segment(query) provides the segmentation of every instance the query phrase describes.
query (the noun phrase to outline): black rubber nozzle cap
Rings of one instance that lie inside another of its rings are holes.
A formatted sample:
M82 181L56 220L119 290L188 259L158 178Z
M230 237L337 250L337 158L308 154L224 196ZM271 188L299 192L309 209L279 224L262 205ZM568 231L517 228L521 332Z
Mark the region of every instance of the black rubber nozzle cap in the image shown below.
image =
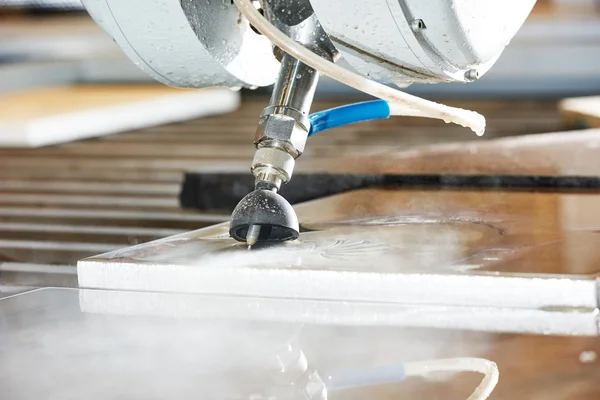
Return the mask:
M245 242L249 227L252 225L260 225L261 229L258 241L280 241L293 240L299 238L299 225L297 216L293 208L287 200L276 192L262 189L252 191L240 201L232 213L229 233L236 241Z

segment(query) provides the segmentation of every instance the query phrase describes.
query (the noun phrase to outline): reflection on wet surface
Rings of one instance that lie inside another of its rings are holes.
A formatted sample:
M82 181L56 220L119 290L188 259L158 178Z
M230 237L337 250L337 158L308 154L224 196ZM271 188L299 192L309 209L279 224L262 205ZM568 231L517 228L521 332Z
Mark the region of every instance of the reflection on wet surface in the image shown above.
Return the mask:
M328 399L389 398L466 399L482 380L482 374L471 372L473 363L495 362L500 370L499 382L492 394L491 399L596 399L600 393L600 370L591 355L600 351L598 337L553 336L473 331L454 329L409 328L396 324L347 324L336 321L335 312L319 322L310 322L311 306L304 313L285 321L286 307L274 313L257 309L254 316L234 316L227 311L227 299L196 296L158 295L169 299L169 307L152 309L152 315L142 311L149 294L65 289L45 289L0 301L0 396L5 400L62 399L163 399L167 398L246 399ZM205 316L187 317L172 314L170 310L186 308L206 312ZM253 299L237 298L238 304L253 303ZM394 314L389 308L384 314Z

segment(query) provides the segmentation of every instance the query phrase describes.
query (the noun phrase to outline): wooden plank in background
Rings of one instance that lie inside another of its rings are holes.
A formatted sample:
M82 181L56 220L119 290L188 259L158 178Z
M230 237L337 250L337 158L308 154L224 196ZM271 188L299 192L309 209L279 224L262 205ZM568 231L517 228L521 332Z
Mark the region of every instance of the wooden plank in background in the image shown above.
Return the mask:
M229 215L209 214L202 214L179 211L166 212L153 210L147 211L123 210L124 209L110 210L101 209L88 205L88 208L74 208L69 206L64 208L29 207L20 207L10 206L0 207L0 223L17 222L63 224L92 226L96 225L101 226L109 224L117 226L180 229L190 230L228 220Z
M141 228L131 228L120 226L94 226L45 224L27 223L2 223L0 226L0 236L3 239L18 240L38 240L42 241L47 240L63 242L108 243L123 245L134 245L148 241L185 232L185 230L173 229Z
M569 98L559 102L559 108L561 116L566 127L571 129L592 128L600 128L600 96L591 96L587 97Z
M234 111L239 106L239 94L223 88L212 88L200 90L179 90L155 84L151 85L112 86L108 85L86 85L66 86L37 89L0 95L0 146L11 147L35 147L65 142L150 126Z

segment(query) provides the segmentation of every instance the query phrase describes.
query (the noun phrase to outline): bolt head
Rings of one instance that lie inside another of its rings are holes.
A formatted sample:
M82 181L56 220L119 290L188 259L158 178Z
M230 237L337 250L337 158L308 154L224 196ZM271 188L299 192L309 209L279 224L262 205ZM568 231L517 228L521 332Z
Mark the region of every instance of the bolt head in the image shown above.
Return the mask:
M412 20L410 25L412 30L415 32L417 32L426 29L426 26L423 20L421 19L416 19Z
M294 154L292 154L295 158L301 154L304 150L306 142L308 136L308 132L290 116L282 115L267 115L260 119L255 138L255 143L258 144L263 141L268 140L274 140L287 144Z
M466 71L464 76L466 81L472 82L477 80L479 78L479 74L477 70L473 69Z

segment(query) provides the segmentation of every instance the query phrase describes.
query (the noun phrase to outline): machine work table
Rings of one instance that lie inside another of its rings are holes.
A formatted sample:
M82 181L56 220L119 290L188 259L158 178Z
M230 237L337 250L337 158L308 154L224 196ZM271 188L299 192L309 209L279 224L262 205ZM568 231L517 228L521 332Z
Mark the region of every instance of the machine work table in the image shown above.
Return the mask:
M172 398L265 399L270 398L303 399L415 398L465 400L482 380L482 374L471 372L474 364L488 360L498 364L499 381L490 399L597 398L600 394L597 383L600 378L596 355L600 350L597 332L581 331L577 324L564 318L559 311L547 311L533 319L526 313L504 311L520 321L512 329L497 331L499 324L483 309L427 306L419 310L436 321L454 320L455 326L451 328L414 323L409 310L401 305L247 298L48 288L0 299L0 383L2 398L8 400L85 398L90 399L155 399ZM569 334L553 334L543 330L557 322L572 329ZM580 312L590 325L597 324L596 314Z

